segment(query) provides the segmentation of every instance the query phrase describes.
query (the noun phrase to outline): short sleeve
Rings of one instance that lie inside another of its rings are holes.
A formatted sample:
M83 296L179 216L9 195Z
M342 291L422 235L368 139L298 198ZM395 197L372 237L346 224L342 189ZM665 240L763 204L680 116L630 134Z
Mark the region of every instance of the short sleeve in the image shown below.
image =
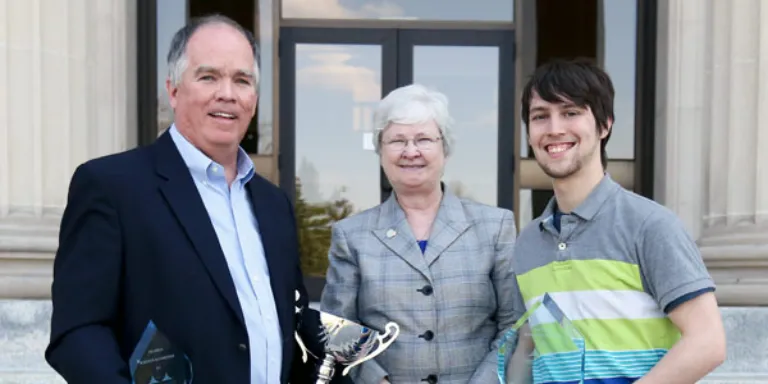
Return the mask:
M661 308L667 313L670 309L670 305L675 306L681 304L681 300L691 299L704 292L714 291L715 285L704 263L698 247L677 216L666 208L650 214L645 221L638 235L637 244L639 262L646 291L653 296Z

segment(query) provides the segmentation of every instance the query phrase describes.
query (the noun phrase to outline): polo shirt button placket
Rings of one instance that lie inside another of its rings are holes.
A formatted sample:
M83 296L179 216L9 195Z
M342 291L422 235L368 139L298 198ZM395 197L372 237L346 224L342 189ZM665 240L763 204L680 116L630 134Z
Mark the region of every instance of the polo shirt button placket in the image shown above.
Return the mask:
M570 259L568 254L567 247L568 249L566 242L562 241L559 241L557 245L556 260L561 261L559 262L564 262Z

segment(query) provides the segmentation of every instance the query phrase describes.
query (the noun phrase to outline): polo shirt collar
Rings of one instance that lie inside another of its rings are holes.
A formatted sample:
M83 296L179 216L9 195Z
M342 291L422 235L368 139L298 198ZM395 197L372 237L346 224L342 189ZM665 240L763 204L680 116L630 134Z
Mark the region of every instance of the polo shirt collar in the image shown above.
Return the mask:
M594 188L583 202L573 210L572 214L588 221L592 219L599 211L604 204L621 186L613 180L608 173L604 173L604 176L595 188ZM556 207L556 198L552 197L545 208L543 216L545 222L552 220Z

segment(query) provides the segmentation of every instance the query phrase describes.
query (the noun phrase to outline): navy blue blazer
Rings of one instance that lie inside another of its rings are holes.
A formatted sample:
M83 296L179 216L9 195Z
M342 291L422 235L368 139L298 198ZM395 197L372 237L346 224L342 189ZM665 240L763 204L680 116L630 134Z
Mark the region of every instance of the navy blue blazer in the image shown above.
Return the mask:
M47 361L69 383L129 383L128 359L150 320L190 358L194 371L194 383L242 384L250 382L250 365L247 333L234 285L211 222L189 172L167 131L152 145L88 161L77 168L71 180L66 208L62 218L58 250L55 257L52 290L53 310L50 343L45 354ZM301 292L302 306L308 304L299 264L299 254L293 208L285 193L256 174L248 184L253 208L258 220L283 337L282 383L314 383L317 361L310 357L307 364L303 364L293 335L298 323L302 324L300 332L308 347L322 359L316 330L320 327L317 318L299 319L294 310L295 290Z

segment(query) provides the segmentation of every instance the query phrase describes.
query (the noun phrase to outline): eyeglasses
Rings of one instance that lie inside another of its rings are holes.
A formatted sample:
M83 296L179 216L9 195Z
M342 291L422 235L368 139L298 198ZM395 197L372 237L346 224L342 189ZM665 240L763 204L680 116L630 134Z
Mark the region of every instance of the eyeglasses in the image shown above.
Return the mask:
M429 137L422 137L414 139L407 139L399 138L387 141L384 143L384 147L388 150L395 152L403 151L407 147L408 143L413 142L415 147L421 151L428 151L433 149L437 146L438 142L442 140L442 137L431 138Z

